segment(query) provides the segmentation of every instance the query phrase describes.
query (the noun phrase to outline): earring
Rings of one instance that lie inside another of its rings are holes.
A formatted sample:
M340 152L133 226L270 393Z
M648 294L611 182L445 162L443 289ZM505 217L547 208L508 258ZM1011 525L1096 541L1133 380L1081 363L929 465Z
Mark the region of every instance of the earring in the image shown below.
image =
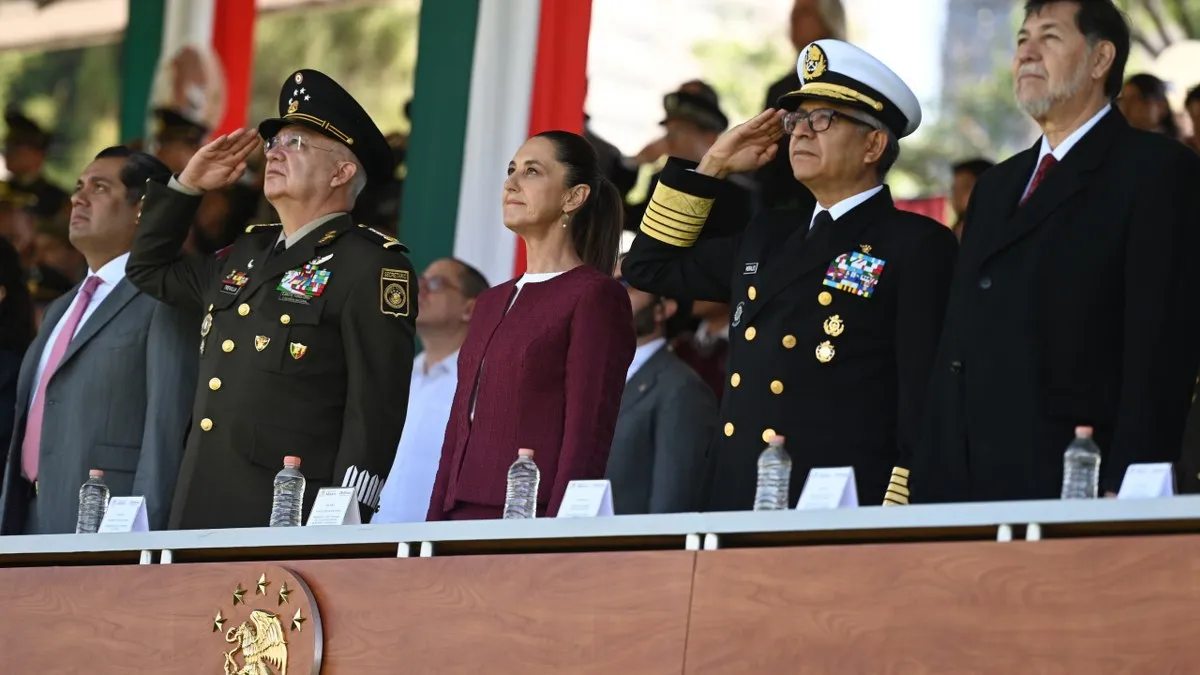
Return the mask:
M563 218L562 227L565 228L567 227L569 219L569 214L565 212L564 211Z

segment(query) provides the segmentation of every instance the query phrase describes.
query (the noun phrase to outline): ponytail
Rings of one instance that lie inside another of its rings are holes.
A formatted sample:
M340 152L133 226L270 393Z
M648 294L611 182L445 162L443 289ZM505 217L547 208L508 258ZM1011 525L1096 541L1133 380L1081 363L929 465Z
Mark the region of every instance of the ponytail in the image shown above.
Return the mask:
M591 189L583 205L572 215L570 222L571 234L576 253L583 262L606 275L614 274L624 217L624 205L619 191L600 169L596 152L589 142L578 134L558 130L543 132L535 135L554 142L558 161L566 167L565 187L586 184Z

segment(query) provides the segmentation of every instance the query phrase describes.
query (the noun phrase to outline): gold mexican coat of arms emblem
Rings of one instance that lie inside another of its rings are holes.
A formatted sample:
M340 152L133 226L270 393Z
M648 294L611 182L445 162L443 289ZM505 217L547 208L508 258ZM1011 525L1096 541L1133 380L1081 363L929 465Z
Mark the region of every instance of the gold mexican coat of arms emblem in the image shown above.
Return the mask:
M238 581L231 594L232 606L219 607L212 622L212 632L223 637L222 654L224 675L287 675L290 670L315 674L320 672L323 636L315 601L304 581L288 570L273 566L259 576L255 584L245 587Z

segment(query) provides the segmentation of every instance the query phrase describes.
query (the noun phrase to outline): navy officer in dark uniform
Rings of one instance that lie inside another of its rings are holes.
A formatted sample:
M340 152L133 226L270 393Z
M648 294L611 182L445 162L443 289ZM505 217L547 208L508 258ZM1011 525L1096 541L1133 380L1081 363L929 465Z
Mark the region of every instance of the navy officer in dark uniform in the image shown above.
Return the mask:
M907 503L906 470L915 440L958 244L950 230L933 220L898 210L883 179L899 154L898 139L915 131L922 114L915 95L891 70L861 49L837 40L820 40L805 47L797 66L802 86L779 99L780 112L772 108L721 137L697 165L670 159L622 268L624 276L636 288L677 297L730 303L732 310L727 386L722 399L721 424L708 461L705 501L709 511L750 509L754 501L757 457L773 435L784 435L793 463L790 504L795 505L810 468L854 466L859 500L868 503ZM793 175L812 192L817 203L760 213L736 238L703 238L721 179L731 173L757 169L773 158L786 132Z
M400 241L355 223L348 215L367 182L386 178L392 161L384 136L352 96L321 72L302 70L287 78L279 99L280 117L263 121L257 130L266 143L265 196L280 214L281 224L252 225L230 246L214 256L187 256L180 251L203 193L230 185L245 171L247 157L260 145L259 137L243 129L216 138L199 151L169 186L149 186L128 267L128 278L143 291L170 304L194 310L201 339L200 382L170 522L175 529L266 526L270 518L273 479L288 455L300 456L307 483L305 516L321 486L355 487L363 521L376 509L385 473L391 466L404 422L414 349L417 277Z

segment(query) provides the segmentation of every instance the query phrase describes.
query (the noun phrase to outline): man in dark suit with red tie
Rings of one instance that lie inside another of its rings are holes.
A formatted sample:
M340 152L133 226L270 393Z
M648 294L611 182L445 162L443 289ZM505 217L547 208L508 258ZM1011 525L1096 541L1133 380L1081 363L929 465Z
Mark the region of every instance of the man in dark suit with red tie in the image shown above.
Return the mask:
M983 174L973 193L932 380L926 422L909 479L913 502L931 502L1059 498L1064 454L1076 425L1091 425L1102 453L1100 493L1116 492L1129 464L1177 459L1200 349L1196 251L1200 240L1200 158L1173 139L1132 129L1110 103L1120 91L1130 44L1129 25L1110 0L1031 0L1018 36L1013 66L1017 102L1043 129L1043 137L1032 147Z

